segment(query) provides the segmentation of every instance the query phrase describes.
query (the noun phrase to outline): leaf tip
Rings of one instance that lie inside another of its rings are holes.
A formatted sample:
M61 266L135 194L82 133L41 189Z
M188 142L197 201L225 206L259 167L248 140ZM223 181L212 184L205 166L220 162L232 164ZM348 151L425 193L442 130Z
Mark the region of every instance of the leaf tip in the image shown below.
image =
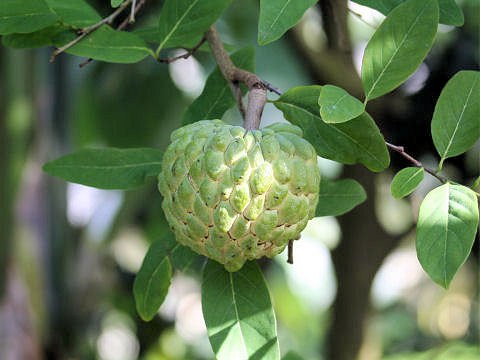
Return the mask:
M137 312L141 319L146 322L149 322L154 318L155 314L146 314L142 312L137 308Z
M269 39L264 36L261 35L261 33L259 33L257 41L258 45L262 46L266 45L271 42L273 41Z
M51 174L52 166L52 162L49 162L45 163L42 167L42 171L48 174Z

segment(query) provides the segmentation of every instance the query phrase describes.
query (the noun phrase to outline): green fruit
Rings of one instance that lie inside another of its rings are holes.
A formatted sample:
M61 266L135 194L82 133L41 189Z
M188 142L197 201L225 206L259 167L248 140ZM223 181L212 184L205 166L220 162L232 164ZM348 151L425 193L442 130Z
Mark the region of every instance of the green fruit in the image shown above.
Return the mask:
M246 261L264 256L272 257L282 252L290 240L297 240L308 221L314 216L319 194L320 175L315 151L312 145L302 138L302 130L294 125L277 123L261 130L247 131L241 127L228 125L219 120L204 120L178 129L171 134L171 142L164 155L162 172L159 176L159 189L164 198L162 206L169 224L178 242L189 247L198 253L222 263L228 271L238 271Z

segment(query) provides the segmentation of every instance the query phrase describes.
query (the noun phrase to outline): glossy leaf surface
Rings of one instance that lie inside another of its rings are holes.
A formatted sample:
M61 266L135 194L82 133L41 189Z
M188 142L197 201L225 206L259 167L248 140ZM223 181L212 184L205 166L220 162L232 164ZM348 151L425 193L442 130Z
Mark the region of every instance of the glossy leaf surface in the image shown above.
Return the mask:
M470 148L480 138L480 72L476 71L460 71L451 78L443 89L437 102L431 124L432 137L435 146L441 158L439 167L441 168L445 159L451 157L461 154Z
M305 137L315 148L319 156L347 164L361 163L373 171L381 171L389 165L390 158L382 135L371 117L366 113L348 122L339 124L326 124L319 115L318 100L322 86L306 86L291 89L274 102L275 106L283 112L285 118L292 123L302 128Z
M64 23L80 28L86 27L98 23L101 19L100 15L96 11L89 3L84 0L45 0L51 9Z
M119 63L134 63L140 61L153 52L141 38L129 32L114 30L109 25L104 25L81 40L75 45L65 51L71 54L108 62ZM75 39L77 36L74 32L68 31L58 35L55 40L55 46L60 47Z
M161 48L174 47L168 44L181 44L186 42L207 30L221 15L229 5L232 0L166 0L161 10L159 22L159 32L160 44L157 50L157 55Z
M413 167L407 167L398 172L395 176L393 180L391 185L391 189L392 195L396 198L402 198L413 192L423 179L424 177L424 172L423 168Z
M334 182L326 179L322 179L320 184L319 201L317 205L315 216L317 217L324 216L338 216L348 212L366 200L367 194L361 185L356 181L352 179L345 179Z
M127 149L106 148L104 149L86 149L63 156L44 165L43 170L49 174L59 177L67 181L103 189L130 189L138 187L144 184L146 176L156 176L161 172L162 154L159 150L147 148Z
M316 0L260 0L260 13L258 25L258 42L260 45L264 45L276 40L282 36L286 31L298 23L305 11L316 3Z
M171 280L172 274L172 266L165 246L162 239L152 243L144 259L141 267L136 276L133 289L137 311L143 320L148 321L154 317L167 295Z
M370 100L385 94L394 89L406 80L419 66L432 46L437 31L438 19L438 5L436 0L427 0L423 1L409 0L394 9L375 32L368 43L364 54L361 74L363 87L366 95L366 99Z
M459 267L464 263L471 251L477 230L479 218L477 197L471 189L460 185L454 185L447 183L429 192L421 204L417 226L416 246L418 258L423 268L433 280L445 288L448 287Z
M462 9L458 6L455 0L438 0L439 6L439 22L442 24L456 26L462 26L464 23L464 17ZM370 7L377 10L383 14L387 15L396 7L407 0L353 0L353 1L362 5Z
M276 322L268 289L260 269L255 262L247 262L239 271L231 273L226 271L223 265L210 260L205 267L202 285L202 303L203 313L206 324L211 345L218 360L242 360L253 359L276 360L281 359L277 337Z
M331 85L326 85L322 87L318 102L320 109L321 118L327 123L342 123L353 119L359 116L364 112L365 108L364 104L354 97L349 94L343 89L339 87Z
M15 33L2 36L2 44L7 47L18 49L33 48L37 48L53 44L55 36L60 32L65 31L65 27L57 24L39 30L32 33L25 34L19 33Z
M44 0L2 0L0 3L0 35L15 33L30 33L54 24L57 20L57 16L51 11Z

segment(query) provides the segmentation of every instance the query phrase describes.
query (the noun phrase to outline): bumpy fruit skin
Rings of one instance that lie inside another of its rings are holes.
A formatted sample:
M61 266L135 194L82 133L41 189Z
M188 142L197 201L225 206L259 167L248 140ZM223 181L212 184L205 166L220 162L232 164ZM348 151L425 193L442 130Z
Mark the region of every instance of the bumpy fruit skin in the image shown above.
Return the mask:
M178 242L191 248L196 252L223 264L227 270L232 272L240 269L246 261L264 256L272 257L282 252L290 240L299 239L300 233L314 215L318 199L320 176L315 150L311 144L302 138L302 130L294 125L278 123L260 130L248 131L241 127L228 125L219 120L204 120L178 129L171 134L171 142L164 155L162 172L159 176L159 189L164 198L162 205L167 220Z

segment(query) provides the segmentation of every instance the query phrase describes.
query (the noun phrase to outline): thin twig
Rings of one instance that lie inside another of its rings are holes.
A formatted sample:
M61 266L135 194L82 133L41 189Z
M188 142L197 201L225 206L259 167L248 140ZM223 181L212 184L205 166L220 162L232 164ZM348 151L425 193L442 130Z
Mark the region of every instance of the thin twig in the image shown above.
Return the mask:
M117 28L117 30L124 30L127 26L127 25L131 23L130 18L130 16L127 16ZM134 14L135 16L142 7L145 4L146 0L139 0L135 7Z
M89 58L83 62L79 64L80 69L81 68L85 66L91 62L92 61L94 60L91 58Z
M76 44L85 37L100 27L105 24L111 24L116 17L133 1L131 0L125 0L112 14L95 24L81 30L81 32L79 36L70 42L54 51L50 59L50 63L54 61L56 56L68 49Z
M294 263L293 258L293 241L295 240L289 240L288 245L288 254L287 263L292 264Z
M117 30L124 30L130 22L130 16L127 16L117 28ZM146 0L139 0L135 8L134 13L137 14L141 7L145 4ZM79 64L80 69L81 68L85 66L94 60L91 58L89 58L83 62Z
M163 59L158 59L157 61L162 63L166 63L168 64L172 62L176 61L180 59L186 59L193 55L206 41L206 37L204 35L203 37L199 43L193 48L187 51L187 53L171 58Z
M131 6L131 11L130 16L129 23L134 23L135 21L135 12L136 4L136 0L133 0Z
M407 153L405 151L403 146L397 146L387 142L385 142L387 146L388 147L402 155L405 158L411 162L417 167L422 168L428 173L438 179L440 182L445 183L447 182L447 179L439 175L434 171L426 167L419 161Z
M262 81L262 82L267 89L268 90L275 93L279 95L282 95L283 93L280 89L273 86L269 83L263 80Z

